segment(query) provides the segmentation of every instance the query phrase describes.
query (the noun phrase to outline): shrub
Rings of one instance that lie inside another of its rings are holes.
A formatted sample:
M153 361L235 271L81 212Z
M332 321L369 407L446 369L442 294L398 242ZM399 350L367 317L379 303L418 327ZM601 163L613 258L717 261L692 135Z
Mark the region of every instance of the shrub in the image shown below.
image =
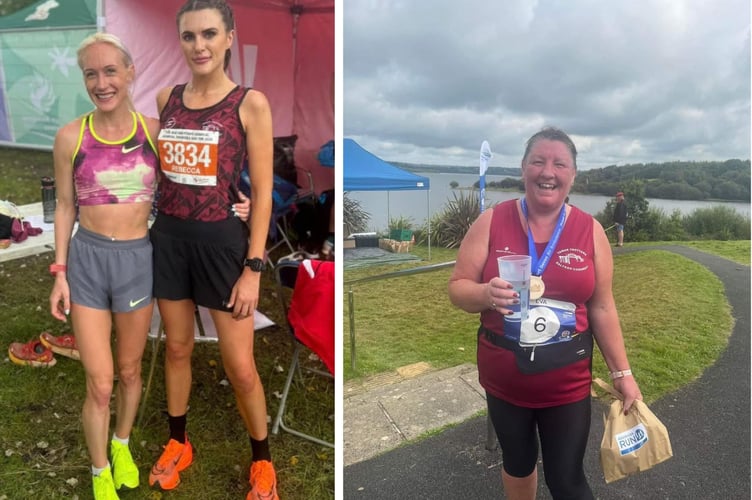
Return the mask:
M476 191L470 191L469 194L461 191L458 197L457 193L453 193L453 200L448 201L443 211L431 218L433 240L437 246L441 246L447 248L454 248L458 247L470 227L480 214L480 202ZM422 236L425 231L421 231Z
M370 214L361 208L360 202L359 202L350 198L346 192L343 195L343 223L345 234L344 236L354 233L363 232L366 230L368 221L370 220Z
M750 219L741 215L732 208L720 205L705 209L697 209L687 216L685 216L683 221L685 230L691 239L734 240L750 239Z

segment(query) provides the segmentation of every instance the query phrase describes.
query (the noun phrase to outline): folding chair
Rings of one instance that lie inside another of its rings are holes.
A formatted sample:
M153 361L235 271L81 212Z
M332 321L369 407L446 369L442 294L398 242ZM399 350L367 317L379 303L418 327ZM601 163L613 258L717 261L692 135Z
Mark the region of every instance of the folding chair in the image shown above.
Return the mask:
M286 244L292 253L296 250L289 237L289 226L288 219L292 218L301 204L308 203L316 204L316 198L311 171L295 168L305 174L308 184L304 189L281 175L274 174L274 182L272 196L272 214L268 237L272 244L265 250L270 253L279 246ZM247 173L247 169L244 168L241 174L239 188L245 195L250 197L250 180Z
M159 315L158 308L155 306L150 330L147 337L152 340L152 355L146 383L142 399L136 426L140 427L147 403L151 387L160 345L164 335L164 323ZM207 335L204 325L204 321L212 321L208 309L197 306L195 310L195 324L194 341L198 343L215 343L219 341L214 329Z
M292 385L293 378L297 375L300 380L303 376L300 361L300 356L304 348L310 348L326 364L329 371L306 367L304 369L315 374L323 376L333 380L333 278L331 288L326 284L317 292L311 293L331 294L331 310L321 310L321 322L327 330L331 324L331 334L332 346L328 346L328 338L316 339L311 332L303 333L303 328L296 329L293 325L299 324L300 310L292 310L296 296L296 283L298 293L308 293L300 289L298 273L307 273L306 269L302 268L303 264L299 261L281 259L274 268L275 279L277 284L279 301L285 314L285 322L294 343L294 349L285 384L280 401L279 408L272 427L272 434L278 434L279 429L321 445L334 448L335 444L287 426L284 420L288 399ZM334 275L321 272L319 278L327 282ZM306 261L310 262L320 262L329 266L332 262ZM326 321L330 318L326 315L331 315L331 321ZM322 337L329 337L326 332ZM311 303L314 308L319 306ZM328 309L327 305L322 309ZM326 299L322 302L327 303Z

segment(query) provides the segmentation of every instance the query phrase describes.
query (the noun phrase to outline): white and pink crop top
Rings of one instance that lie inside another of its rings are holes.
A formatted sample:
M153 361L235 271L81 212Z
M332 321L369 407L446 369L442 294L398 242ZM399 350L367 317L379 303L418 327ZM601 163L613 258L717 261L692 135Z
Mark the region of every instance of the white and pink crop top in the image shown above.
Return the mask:
M77 146L73 156L73 176L78 205L85 206L125 203L152 202L157 183L158 155L149 135L141 113L132 112L134 124L132 132L124 139L117 141L107 141L97 136L92 123L93 113L83 117Z

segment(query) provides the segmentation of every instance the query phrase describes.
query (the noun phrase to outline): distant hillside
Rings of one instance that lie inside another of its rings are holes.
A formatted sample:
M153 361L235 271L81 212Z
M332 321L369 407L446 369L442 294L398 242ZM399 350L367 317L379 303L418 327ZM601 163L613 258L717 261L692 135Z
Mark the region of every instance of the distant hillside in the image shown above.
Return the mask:
M572 192L587 194L598 194L611 196L618 191L640 193L642 197L684 200L717 200L741 202L750 202L750 160L731 159L724 161L679 161L659 163L615 165L578 172ZM478 167L431 165L391 162L401 168L416 173L456 173L469 174L478 172ZM513 177L504 181L488 183L487 188L514 188L523 189L520 177L520 170L516 167L489 167L487 174Z
M469 166L434 165L417 164L397 162L390 162L390 163L403 169L415 173L450 173L471 174L478 173L478 166L473 167ZM519 167L510 168L508 167L489 167L486 175L502 175L517 176L521 173Z

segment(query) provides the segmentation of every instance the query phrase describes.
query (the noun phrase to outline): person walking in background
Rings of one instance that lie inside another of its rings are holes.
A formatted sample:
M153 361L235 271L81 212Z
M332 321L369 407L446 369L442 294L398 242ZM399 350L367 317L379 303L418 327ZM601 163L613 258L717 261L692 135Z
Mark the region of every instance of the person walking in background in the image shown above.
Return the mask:
M82 412L84 434L92 466L94 499L99 500L118 499L116 489L138 487L139 472L129 450L129 438L140 400L142 387L141 361L152 316L152 248L148 235L148 222L154 194L158 161L155 144L159 123L133 110L128 90L136 75L131 56L118 38L111 34L97 33L83 40L78 50L78 60L88 94L95 106L94 111L63 126L56 135L53 151L57 196L55 219L55 263L49 267L56 279L50 297L51 314L65 322L69 313L86 380L86 395ZM113 321L115 326L117 375L115 430L109 443L112 462L108 460L108 437L114 376L111 336ZM73 230L77 215L79 224L74 235Z
M554 499L592 499L593 495L585 477L583 460L590 429L591 404L590 395L593 337L596 341L617 388L623 395L625 412L642 396L630 369L612 290L613 261L608 239L603 228L593 217L573 206L564 203L576 176L576 148L569 136L559 129L545 128L529 138L521 164L525 193L524 198L500 203L480 215L462 241L448 286L449 298L454 305L470 313L481 313L477 352L479 379L486 392L488 408L502 451L502 483L508 500L536 498L538 449L540 441L546 483ZM511 321L511 306L520 304L521 298L510 283L499 277L497 257L516 254L531 256L532 268L530 306L527 320Z
M617 247L623 247L624 231L624 227L627 221L627 208L624 199L624 192L616 192L616 204L614 208L613 220L616 226L617 234Z
M233 14L229 6L222 0L193 0L185 3L176 14L180 46L191 73L190 82L161 90L156 97L162 129L159 135L160 162L158 212L151 234L154 251L154 292L164 324L166 337L165 373L168 417L170 436L162 454L151 469L149 484L168 491L178 486L181 472L193 462L193 449L186 432L188 406L191 387L191 356L194 344L194 312L197 305L208 308L217 331L223 366L234 391L238 408L250 438L252 456L247 499L278 499L276 476L269 451L265 394L254 362L254 312L258 304L261 273L264 268L265 245L272 214L273 148L271 112L266 97L260 92L238 86L225 73L235 32ZM247 155L252 207L249 227L230 215L231 192L238 184L243 162ZM192 167L202 165L198 172Z

